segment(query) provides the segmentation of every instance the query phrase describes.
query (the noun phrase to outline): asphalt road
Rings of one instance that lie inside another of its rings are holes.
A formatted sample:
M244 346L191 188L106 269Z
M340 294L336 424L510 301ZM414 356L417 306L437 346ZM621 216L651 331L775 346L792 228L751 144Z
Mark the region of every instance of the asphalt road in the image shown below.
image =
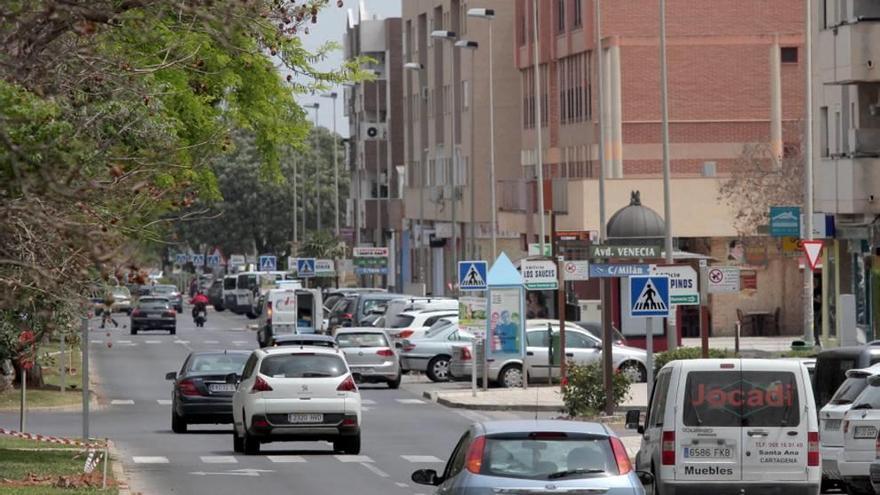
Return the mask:
M361 390L364 406L361 456L333 455L329 443L264 443L261 456L247 456L233 453L230 425L196 425L186 434L172 434L170 427L171 384L163 379L166 372L178 370L187 354L192 350L251 349L257 346L253 331L246 329L251 320L226 312L210 312L206 328L194 328L187 307L178 320L177 336L160 331L129 336L127 316L118 317L121 328L100 330L94 320L90 332L92 371L97 375L100 406L91 416L91 436L112 439L118 447L133 492L148 494L277 494L402 494L431 493L430 487L414 485L410 480L411 471L428 466L439 470L467 425L479 420L527 418L529 413L468 411L448 408L423 400L420 392L433 386L420 377L406 377L400 390L389 390L383 385L364 385ZM80 412L31 412L28 420L29 432L76 437L82 432ZM0 413L0 425L15 429L18 423L17 413Z

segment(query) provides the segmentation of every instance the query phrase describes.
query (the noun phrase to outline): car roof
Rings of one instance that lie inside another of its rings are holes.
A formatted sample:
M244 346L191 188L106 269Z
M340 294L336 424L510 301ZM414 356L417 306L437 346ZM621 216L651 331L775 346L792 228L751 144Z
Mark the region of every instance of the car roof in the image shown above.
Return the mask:
M452 309L435 309L415 309L402 312L399 314L402 315L415 316L423 314L445 313L454 314L458 315L458 310Z
M672 361L666 365L678 366L686 370L714 370L719 369L722 364L758 365L765 370L785 370L800 369L802 365L800 361L779 359L750 359L731 358L727 359L706 359L684 360Z
M332 337L327 335L313 334L298 334L294 335L284 335L273 337L276 342L316 341L329 342L335 342L335 339Z
M347 334L362 334L366 333L371 334L385 334L385 330L380 328L374 327L344 327L346 328L341 328L336 331L336 335Z
M507 433L536 432L557 432L590 434L610 436L608 429L602 424L591 422L560 420L501 420L497 421L489 421L478 423L479 427L488 435Z
M880 363L878 363L873 365L866 368L862 368L854 369L849 370L845 373L848 378L854 375L870 376L873 375L880 374Z
M252 351L242 350L213 350L209 351L194 351L190 353L190 356L215 355L241 355L246 356L250 355Z
M335 355L339 356L340 352L334 348L327 347L305 346L301 347L291 346L281 346L277 347L271 347L259 349L254 352L262 353L266 356L286 354L297 354L304 353L313 354L318 353L322 354Z

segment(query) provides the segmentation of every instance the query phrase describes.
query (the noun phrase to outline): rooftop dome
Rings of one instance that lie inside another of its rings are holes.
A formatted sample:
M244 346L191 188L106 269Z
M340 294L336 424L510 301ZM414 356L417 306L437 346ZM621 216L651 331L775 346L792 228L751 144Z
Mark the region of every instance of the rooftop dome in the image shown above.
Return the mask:
M607 224L607 237L611 239L634 238L663 238L665 234L665 223L662 217L652 209L641 205L640 191L632 191L629 205L617 211L610 219Z

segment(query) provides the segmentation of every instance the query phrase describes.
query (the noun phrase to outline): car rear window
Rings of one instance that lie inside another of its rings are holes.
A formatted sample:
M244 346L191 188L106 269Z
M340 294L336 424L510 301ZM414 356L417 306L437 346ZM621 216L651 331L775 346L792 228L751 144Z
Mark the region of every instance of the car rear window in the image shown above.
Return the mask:
M170 308L170 303L167 299L153 298L141 298L138 302L138 306L143 309L166 309Z
M245 288L251 290L257 287L257 276L253 274L246 275L238 275L237 286L239 288Z
M356 302L356 298L345 298L337 303L335 307L333 308L332 313L339 315L347 313L352 315Z
M346 348L349 347L388 347L388 343L385 335L377 333L345 333L337 335L337 341L340 347Z
M867 382L867 377L862 375L847 378L834 394L829 402L831 405L840 405L851 404L868 385Z
M793 427L799 424L800 416L799 401L796 377L792 372L760 371L732 371L697 371L688 373L685 391L683 414L684 425L696 427Z
M130 297L131 294L129 289L126 287L114 287L111 292L114 296L121 297Z
M205 355L198 355L194 356L190 363L189 370L194 372L215 373L241 373L250 354L207 354Z
M854 401L852 409L856 410L861 409L880 409L880 386L867 386L857 397Z
M364 299L363 306L361 312L363 316L369 313L371 309L378 307L382 307L386 306L388 301L384 299Z
M615 475L619 473L609 440L603 437L541 438L539 434L532 438L515 435L510 438L487 437L484 453L481 474L506 478L552 480L564 480Z
M159 294L170 294L178 291L175 286L158 285L153 287L152 292Z
M304 378L337 377L346 373L346 367L344 361L338 356L326 354L318 354L299 353L295 354L285 354L269 356L262 361L259 372L269 377L280 378Z
M827 404L833 395L838 389L845 379L845 372L856 367L856 362L854 358L844 357L828 357L820 355L817 360L815 376L815 396L818 409Z
M388 327L392 328L404 328L410 325L414 320L414 316L412 315L398 314L400 315L395 316L393 320Z

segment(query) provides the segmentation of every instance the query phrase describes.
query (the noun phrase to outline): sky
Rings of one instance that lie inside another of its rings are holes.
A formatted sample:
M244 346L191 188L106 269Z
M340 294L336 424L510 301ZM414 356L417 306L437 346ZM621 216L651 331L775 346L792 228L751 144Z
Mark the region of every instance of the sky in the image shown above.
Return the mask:
M320 12L317 24L310 26L310 34L304 35L302 39L305 47L311 51L330 41L334 41L342 45L348 21L348 11L352 10L355 20L358 19L359 3L363 5L370 16L376 15L380 18L397 17L401 14L401 0L343 0L343 8L336 7L336 0L331 0L328 6ZM318 125L332 129L332 100L318 96L302 95L297 97L300 105L309 104L316 102L320 105L318 112ZM343 88L340 86L332 90L338 93L336 113L337 117L336 124L338 133L344 137L348 136L348 120L343 115ZM332 68L337 67L343 62L343 52L341 48L319 64L319 68ZM314 119L314 109L307 109L310 120Z

